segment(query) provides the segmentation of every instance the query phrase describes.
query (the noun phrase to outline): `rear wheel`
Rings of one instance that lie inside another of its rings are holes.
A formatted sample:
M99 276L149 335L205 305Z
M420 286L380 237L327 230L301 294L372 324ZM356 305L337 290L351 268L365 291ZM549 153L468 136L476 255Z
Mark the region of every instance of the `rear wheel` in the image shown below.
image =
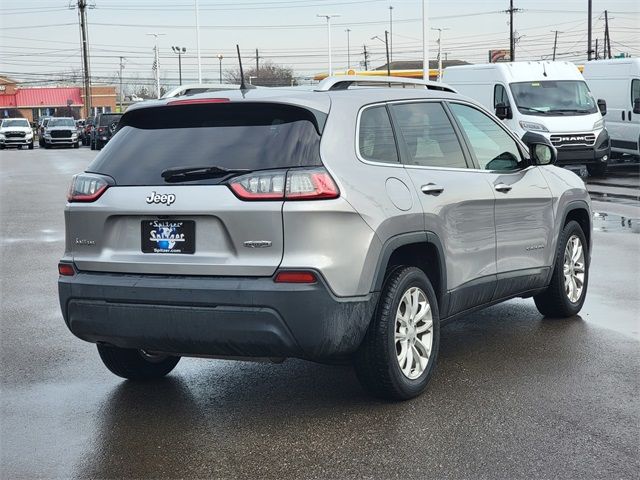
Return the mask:
M389 399L402 400L413 398L424 391L432 375L436 362L439 344L439 314L436 296L428 279L422 270L414 267L400 267L391 273L386 281L375 313L363 342L355 356L354 363L357 375L364 388L376 396Z
M121 377L133 380L143 380L160 378L166 375L172 371L180 360L180 357L160 354L154 354L148 353L142 350L131 349L127 349L100 344L98 343L97 348L102 361L111 372Z
M535 304L540 313L548 317L564 318L576 315L581 309L585 299L588 282L589 269L587 244L586 239L581 227L576 221L570 221L564 228L560 236L554 269L551 283L547 289L534 297Z

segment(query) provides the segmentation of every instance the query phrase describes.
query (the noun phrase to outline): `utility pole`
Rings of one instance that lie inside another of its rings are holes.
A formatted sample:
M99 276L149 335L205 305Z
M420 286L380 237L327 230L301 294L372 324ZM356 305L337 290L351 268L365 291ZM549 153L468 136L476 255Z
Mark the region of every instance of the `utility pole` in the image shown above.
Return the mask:
M595 41L595 60L597 60L599 59L598 54L599 49L598 46L598 38L596 38Z
M587 44L588 42L587 49L587 59L589 62L592 58L592 0L588 0L588 21Z
M347 52L348 62L347 68L349 69L351 68L350 63L350 35L351 29L347 28L345 31L347 34Z
M159 33L147 33L146 35L155 37L155 45L154 49L155 57L154 65L155 69L156 82L157 98L159 99L161 98L160 79L160 62L159 58L158 37L166 34Z
M554 61L556 60L557 42L559 33L563 33L556 30L552 30L552 32L555 32L554 42L552 60Z
M395 8L391 5L389 5L389 20L390 24L389 33L389 56L391 62L393 59L393 8Z
M199 5L198 0L195 0L195 9L196 31L197 53L198 75L198 83L202 84L202 70L201 61L200 38L199 15Z
M422 35L423 63L423 80L429 80L429 63L428 59L429 55L428 31L428 0L422 0Z
M90 76L89 47L88 43L87 20L86 12L87 6L87 0L78 0L77 4L80 24L83 61L83 74L85 98L85 104L86 118L90 117L92 113L91 83Z
M608 19L608 11L606 10L604 11L605 19L605 44L604 46L606 50L606 54L607 58L611 59L612 58L610 37Z
M368 54L366 45L363 45L363 51L364 63L364 67L365 71L368 71L368 58L369 54Z
M186 48L184 47L172 46L172 51L178 55L179 65L179 84L182 85L182 75L181 62L181 58L182 54L186 53Z
M337 14L329 14L331 15L323 14L318 14L317 17L321 18L325 18L327 22L328 48L328 76L332 76L333 72L332 68L332 64L331 37L331 18L335 18L341 16Z
M257 48L256 49L256 56L255 54L256 62L256 76L259 75L259 52Z
M122 113L123 93L123 75L124 63L125 57L121 56L118 58L120 59L119 70L119 108L120 113Z
M387 73L390 78L391 75L390 57L389 44L389 33L386 29L385 32L385 45L386 51L387 69Z
M222 62L223 58L224 58L222 54L218 54L217 57L219 60L219 83L222 84Z
M515 61L515 45L516 41L514 31L514 13L521 11L522 10L518 8L514 8L513 4L513 0L510 0L510 8L505 12L509 13L510 19L509 21L510 25L510 60L511 62Z
M442 63L442 31L450 29L448 28L438 28L432 27L431 30L439 31L438 32L438 41L437 39L438 45L438 81L442 81L443 66Z

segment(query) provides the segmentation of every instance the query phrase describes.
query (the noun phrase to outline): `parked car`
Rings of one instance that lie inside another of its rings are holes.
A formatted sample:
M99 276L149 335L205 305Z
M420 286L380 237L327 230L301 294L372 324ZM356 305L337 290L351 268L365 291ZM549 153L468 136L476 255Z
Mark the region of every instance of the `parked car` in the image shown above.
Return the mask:
M95 120L95 116L86 119L84 127L80 137L83 146L89 146L91 142L92 131L94 126Z
M444 70L443 81L456 88L459 92L476 100L490 110L521 138L529 132L544 136L558 149L558 165L585 165L591 175L600 175L604 173L610 160L610 147L609 136L604 126L603 116L606 112L606 101L594 99L578 68L570 62L541 62L528 62L493 63L484 65L468 65L448 67Z
M34 149L34 136L32 128L28 120L23 118L11 118L7 119L3 119L0 124L0 149L4 149L7 147L15 146L19 149L26 145L29 149Z
M38 137L39 145L40 147L44 147L44 132L47 125L49 121L52 117L42 117L39 119L38 130Z
M591 91L597 96L606 100L607 106L606 126L611 138L611 150L617 154L628 154L640 159L640 58L623 58L621 59L599 60L585 63L583 75Z
M75 121L72 117L54 117L49 120L45 127L43 136L44 148L49 148L53 146L67 146L75 148L78 148L80 144Z
M541 314L556 318L576 315L582 307L587 289L592 233L590 198L580 177L554 165L557 150L543 141L525 144L489 111L443 84L399 79L343 76L327 78L312 90L266 89L209 93L182 99L169 99L132 105L124 115L110 146L72 180L65 212L66 249L59 266L59 297L66 325L77 337L96 344L102 361L114 374L133 380L167 375L183 356L280 359L294 357L321 362L353 360L360 381L372 394L402 400L421 394L432 375L438 354L441 324L482 308L515 297L532 297ZM379 88L390 83L422 88Z
M94 125L91 130L91 138L90 145L92 150L99 150L103 148L112 137L118 126L119 121L122 116L122 113L100 113L95 118Z

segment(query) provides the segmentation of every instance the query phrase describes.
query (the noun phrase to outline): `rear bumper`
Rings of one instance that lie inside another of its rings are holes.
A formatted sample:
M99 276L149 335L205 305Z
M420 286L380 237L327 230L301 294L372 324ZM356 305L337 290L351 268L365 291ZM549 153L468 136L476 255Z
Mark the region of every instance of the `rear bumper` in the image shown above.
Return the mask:
M59 277L60 302L66 325L77 337L90 342L102 342L125 348L134 348L186 355L209 355L227 357L294 357L320 361L342 357L354 352L362 341L378 297L336 298L321 281L313 285L277 284L270 278L207 277L109 274L81 272L72 277Z

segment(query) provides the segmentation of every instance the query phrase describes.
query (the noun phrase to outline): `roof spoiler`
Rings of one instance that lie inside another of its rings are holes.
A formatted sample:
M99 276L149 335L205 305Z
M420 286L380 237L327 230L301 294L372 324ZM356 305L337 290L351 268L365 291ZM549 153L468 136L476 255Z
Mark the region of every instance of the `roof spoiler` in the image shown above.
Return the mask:
M327 77L318 84L314 91L325 91L346 90L352 86L386 86L398 88L405 88L409 85L416 86L421 86L427 89L447 92L452 93L458 93L455 89L444 83L431 81L399 77L377 76L355 75L350 76L337 76Z

